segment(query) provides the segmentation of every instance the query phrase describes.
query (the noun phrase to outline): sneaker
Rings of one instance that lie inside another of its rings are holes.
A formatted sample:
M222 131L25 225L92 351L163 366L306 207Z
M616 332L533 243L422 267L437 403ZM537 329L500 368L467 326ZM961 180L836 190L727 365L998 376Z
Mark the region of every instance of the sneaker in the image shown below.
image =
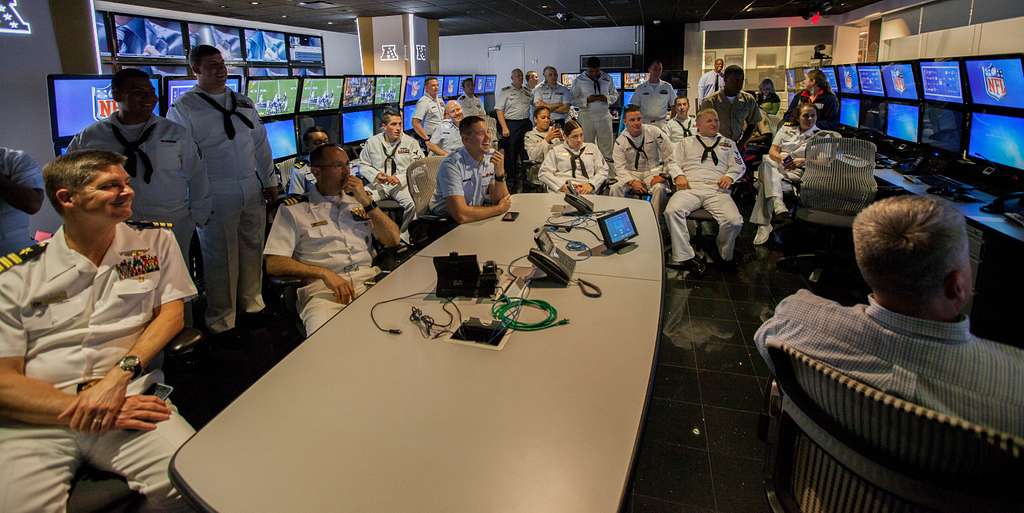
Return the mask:
M773 229L771 225L759 225L753 242L754 245L762 245L766 243L769 239L771 233Z

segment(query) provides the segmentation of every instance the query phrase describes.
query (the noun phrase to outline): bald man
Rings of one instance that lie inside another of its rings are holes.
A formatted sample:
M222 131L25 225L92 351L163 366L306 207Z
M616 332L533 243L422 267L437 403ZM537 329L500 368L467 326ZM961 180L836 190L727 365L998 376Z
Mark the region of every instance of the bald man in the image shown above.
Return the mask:
M463 147L462 141L459 130L459 124L462 120L464 116L462 105L457 100L451 100L446 104L445 111L445 118L432 135L430 139L426 144L429 151L435 155L446 156L451 152Z

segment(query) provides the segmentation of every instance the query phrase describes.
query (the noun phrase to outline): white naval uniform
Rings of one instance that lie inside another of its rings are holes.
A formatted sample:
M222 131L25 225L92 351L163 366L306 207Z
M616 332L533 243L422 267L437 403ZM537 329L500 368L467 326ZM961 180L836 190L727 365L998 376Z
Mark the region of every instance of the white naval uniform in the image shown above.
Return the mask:
M717 244L722 260L732 261L737 236L742 228L743 220L728 190L719 189L718 182L722 176L729 176L735 182L743 175L745 168L742 158L734 142L720 135L710 138L697 134L676 145L676 162L689 183L689 189L678 189L670 199L664 212L671 236L673 261L680 262L690 260L696 255L690 244L686 220L690 213L702 207L720 223ZM704 146L713 147L718 161L716 165L710 155L701 162L705 151Z
M10 253L31 245L33 241L28 232L30 220L30 215L12 206L4 200L0 198L0 254ZM0 147L0 175L20 185L33 189L44 190L42 172L39 165L33 158L23 151Z
M234 328L237 319L236 308L252 313L260 311L265 307L261 294L262 272L262 252L266 222L266 207L261 188L277 186L277 179L265 128L261 122L251 99L230 90L218 95L204 93L197 85L180 97L169 109L168 119L183 125L199 146L208 174L214 208L208 224L198 227L203 254L207 301L206 324L211 331L218 333ZM200 97L201 93L206 94L223 107L230 109L234 95L237 106L236 114L229 118L235 133L234 139L228 138L224 116ZM251 130L238 116L244 117L252 126Z
M458 97L457 101L463 109L464 117L473 116L486 117L486 113L482 105L480 98L475 95L471 97L463 94Z
M151 175L147 181L145 164L140 156L136 158L135 174L132 178L131 185L135 193L132 209L132 219L143 221L156 221L173 223L173 232L186 262L189 262L191 241L195 227L205 225L210 218L211 206L210 189L205 163L200 157L197 146L184 127L167 119L153 115L144 123L133 125L123 125L116 112L108 117L91 125L75 136L67 150L104 150L127 156L125 148L114 133L115 128L132 145L153 126L145 142L139 145L139 150L147 155L152 165Z
M675 161L675 151L666 134L656 126L646 124L642 126L642 134L635 138L630 135L628 130L623 131L616 140L613 156L613 170L617 181L610 189L610 196L624 197L632 189L628 182L639 179L646 185L651 195L651 203L657 215L663 212L669 188L666 182L651 185L653 178L660 175L676 176L680 171Z
M542 82L533 90L532 97L532 102L535 106L538 100L550 105L555 104L563 104L571 106L574 102L573 92L570 89L557 82L554 86L550 86L546 82ZM568 112L564 113L559 113L551 111L550 116L551 121L563 121L568 119Z
M596 81L583 72L574 81L572 90L576 105L580 108L579 120L584 129L585 142L596 142L603 155L611 155L613 150L613 143L612 118L609 107L615 104L619 96L609 75L603 72ZM602 95L607 96L608 102L593 102L587 105L587 96Z
M437 126L441 123L444 118L444 103L440 95L433 99L425 94L417 101L414 112L412 117L421 121L422 126L428 138L432 135Z
M550 149L562 143L562 139L554 139L549 143L545 138L547 132L540 132L535 128L528 131L524 137L524 145L528 160L535 162L526 171L527 181L532 184L537 184L540 166L544 160Z
M445 119L433 133L430 140L433 144L438 146L449 153L459 148L463 147L462 139L457 125L453 119Z
M440 216L448 216L446 199L451 196L463 196L467 206L482 206L490 203L491 199L489 189L494 180L495 171L493 163L486 156L480 163L474 159L464 147L444 157L440 164L435 192L430 203L430 211L434 214Z
M670 142L674 145L680 142L684 139L693 135L698 132L695 125L695 117L688 117L684 120L679 120L676 116L666 122L665 130L669 137Z
M338 196L323 196L315 187L308 191L307 200L290 205L283 205L279 208L267 240L263 255L277 255L291 258L306 264L328 269L349 280L357 297L366 290L365 283L381 271L372 265L373 254L371 222L356 200L343 194ZM298 307L307 335L310 335L346 306L337 302L333 292L322 280L317 279L298 289Z
M405 133L401 133L399 141L392 143L387 142L385 133L381 132L366 141L359 156L360 174L373 184L368 188L374 191L379 199L390 198L398 202L404 210L400 231L406 234L409 223L415 215L415 206L407 186L407 169L415 161L425 157L417 141ZM400 182L396 185L386 185L377 181L378 177L396 175Z
M569 182L577 184L590 183L593 188L593 193L597 193L600 186L607 180L609 172L607 162L598 147L592 143L584 143L578 151L571 149L568 144L560 144L548 151L541 165L538 178L547 188L549 192L558 192ZM572 166L575 162L575 172Z
M311 170L308 159L304 158L296 158L289 172L289 177L287 182L286 195L303 195L310 189L315 187L316 179Z
M646 80L636 88L629 104L640 106L644 124L654 124L664 130L668 114L672 109L676 96L676 92L669 82L658 80L657 84Z
M760 178L755 204L750 219L751 223L759 225L769 225L776 208L784 208L783 195L788 188L782 181L783 173L800 176L804 170L785 171L780 164L766 155L761 170L763 174ZM771 146L779 146L782 159L788 156L795 158L804 158L807 144L821 129L816 126L802 133L798 126L783 126L775 135Z
M62 226L43 248L31 247L37 253L0 274L0 358L24 358L24 376L49 384L67 395L76 395L78 385L102 378L130 351L153 318L153 310L163 304L195 297L196 291L170 230L140 229L121 223L99 266L68 247ZM4 476L0 481L0 510L7 512L64 512L71 481L80 463L86 459L94 467L124 476L131 488L146 495L146 511L191 511L171 484L167 469L174 452L195 432L173 407L170 419L157 423L154 431L129 431L117 429L101 434L84 434L64 426L36 425L0 417L0 465ZM128 384L127 395L143 394L150 385L163 381L163 371L153 370Z

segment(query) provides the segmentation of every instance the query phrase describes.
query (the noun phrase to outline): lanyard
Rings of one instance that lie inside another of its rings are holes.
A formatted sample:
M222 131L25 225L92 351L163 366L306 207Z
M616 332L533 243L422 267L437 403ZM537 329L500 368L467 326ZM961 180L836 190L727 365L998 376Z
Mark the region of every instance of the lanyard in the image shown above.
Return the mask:
M124 147L124 154L127 159L125 166L125 170L131 177L135 177L137 172L137 163L140 159L145 169L144 174L144 179L145 183L150 183L153 170L152 162L147 154L140 148L148 139L156 127L155 123L144 130L139 138L135 141L129 142L119 128L113 124L110 125L113 131L114 138Z

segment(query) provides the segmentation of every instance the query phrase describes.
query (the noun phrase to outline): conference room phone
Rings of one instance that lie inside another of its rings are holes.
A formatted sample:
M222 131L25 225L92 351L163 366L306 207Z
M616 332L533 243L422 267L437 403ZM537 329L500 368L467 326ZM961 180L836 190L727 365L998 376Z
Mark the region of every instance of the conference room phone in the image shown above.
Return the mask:
M530 262L545 273L548 278L560 284L567 285L570 281L575 268L575 260L555 246L548 232L542 229L534 238L538 248L531 248L527 257Z
M576 215L589 215L594 213L594 204L589 200L583 197L576 191L574 187L571 186L566 188L567 191L564 198L567 203L576 209Z

